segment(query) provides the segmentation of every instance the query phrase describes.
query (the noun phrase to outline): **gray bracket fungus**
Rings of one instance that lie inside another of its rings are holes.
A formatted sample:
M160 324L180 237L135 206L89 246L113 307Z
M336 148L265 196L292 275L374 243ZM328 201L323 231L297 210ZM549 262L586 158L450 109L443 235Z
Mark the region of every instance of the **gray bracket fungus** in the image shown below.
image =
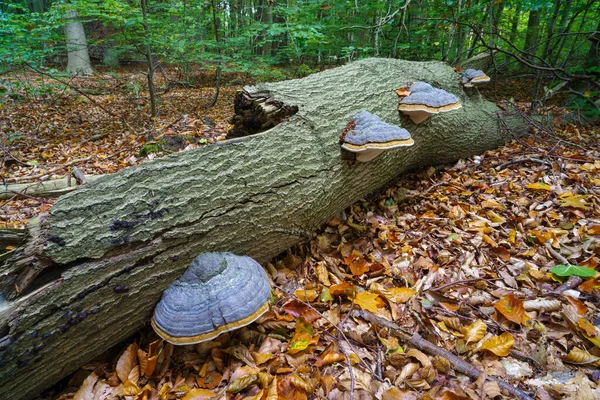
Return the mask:
M250 324L268 310L268 301L271 291L269 280L262 266L249 257L235 255L231 253L203 253L196 258L181 277L169 286L163 293L161 300L156 306L152 320L152 325L158 335L167 341L177 345L193 344L213 339L222 333Z
M358 113L351 118L346 128L341 147L346 150L357 154L357 160L363 162L370 161L386 150L399 147L412 146L414 142L409 132L405 129L398 126L387 124L376 115L364 110Z
M491 80L489 76L487 76L482 70L468 69L462 72L462 82L463 86L468 87L472 87L478 84L488 82Z
M417 81L410 86L410 94L402 99L399 103L398 109L409 116L416 125L427 119L430 115L445 112L453 111L462 107L458 97L442 89L435 88L424 82Z

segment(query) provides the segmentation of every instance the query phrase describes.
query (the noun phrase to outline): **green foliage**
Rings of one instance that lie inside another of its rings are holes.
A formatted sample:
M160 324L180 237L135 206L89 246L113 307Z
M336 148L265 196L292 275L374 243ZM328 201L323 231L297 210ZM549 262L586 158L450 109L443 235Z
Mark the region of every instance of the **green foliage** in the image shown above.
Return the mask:
M558 265L550 269L550 272L558 276L565 277L577 276L581 277L586 278L594 277L596 275L596 271L593 269L585 267L567 264L565 265Z

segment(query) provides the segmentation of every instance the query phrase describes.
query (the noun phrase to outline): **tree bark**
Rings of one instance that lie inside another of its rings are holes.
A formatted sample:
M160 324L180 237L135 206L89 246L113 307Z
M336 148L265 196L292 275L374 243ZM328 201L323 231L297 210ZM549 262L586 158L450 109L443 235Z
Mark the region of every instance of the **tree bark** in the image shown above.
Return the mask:
M176 279L199 253L206 251L230 251L251 256L262 263L309 236L325 220L367 194L384 187L405 170L452 162L503 144L508 133L500 127L496 104L485 101L477 92L467 95L459 83L459 76L449 66L438 62L415 62L387 59L367 59L301 79L244 88L244 95L252 99L266 98L255 111L269 112L279 103L297 112L267 131L155 160L100 179L58 199L49 213L30 226L28 241L0 267L0 281L9 300L0 303L0 332L6 335L0 345L0 398L28 399L145 325L163 290ZM378 115L389 124L400 124L411 132L416 145L386 152L371 162L359 163L341 151L338 138L351 116L363 109ZM462 98L463 109L438 115L419 125L398 114L395 89L415 80L429 81ZM253 133L269 127L249 127L248 118L238 118L237 128ZM16 297L15 285L22 290ZM249 109L239 106L237 112Z
M89 56L86 37L83 25L79 19L78 12L74 9L69 9L67 12L66 18L68 22L65 25L64 30L66 38L68 60L67 65L67 73L71 76L88 75L93 73Z
M532 9L529 13L527 29L524 46L524 50L527 54L527 58L530 62L533 61L537 52L538 38L538 32L540 24L540 11L536 9Z

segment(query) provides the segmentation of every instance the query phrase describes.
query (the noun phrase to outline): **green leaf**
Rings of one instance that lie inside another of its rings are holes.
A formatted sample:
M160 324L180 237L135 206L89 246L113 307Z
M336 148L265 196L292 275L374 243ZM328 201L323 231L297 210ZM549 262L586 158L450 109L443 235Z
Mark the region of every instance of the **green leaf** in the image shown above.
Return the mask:
M596 270L589 268L575 265L571 265L567 264L568 265L558 265L550 269L550 272L558 276L564 277L577 276L585 278L594 277L596 274Z

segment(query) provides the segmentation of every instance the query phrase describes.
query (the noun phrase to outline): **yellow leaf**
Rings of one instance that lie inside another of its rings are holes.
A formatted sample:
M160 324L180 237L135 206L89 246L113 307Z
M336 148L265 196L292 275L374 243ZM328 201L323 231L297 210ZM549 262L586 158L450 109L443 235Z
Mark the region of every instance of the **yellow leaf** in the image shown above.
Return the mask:
M306 332L297 332L294 336L290 341L288 345L288 351L290 354L294 354L304 350L310 345L318 343L318 337L313 338L310 333Z
M481 350L487 350L501 357L507 356L514 345L514 338L509 332L505 332L499 336L494 336L487 340L482 343Z
M488 216L492 222L501 224L506 222L506 219L501 216L492 210L489 210L487 214Z
M201 400L208 399L216 395L215 394L215 393L209 390L197 388L193 388L195 389L190 390L183 398L182 400Z
M299 299L303 301L306 301L311 302L315 300L317 298L318 294L316 290L312 289L299 289L295 291L294 295Z
M541 190L550 191L552 190L551 186L545 183L540 182L536 182L534 183L533 183L526 185L526 188L536 190Z
M585 210L591 210L594 203L586 202L586 200L590 195L570 195L570 196L559 198L559 202L562 207L570 207Z
M563 358L563 361L573 364L580 365L592 364L593 365L598 366L600 362L600 357L594 356L584 350L580 349L576 347L570 351L568 355Z
M598 336L598 331L596 327L590 322L587 320L583 318L579 318L578 321L578 326L584 331L587 336L594 337Z
M380 294L385 297L389 301L395 303L406 303L416 292L416 290L410 288L404 287L399 287L385 288L381 285L377 283L373 283L370 288L373 292Z
M462 328L462 332L467 343L474 343L479 341L485 336L487 329L486 325L482 320L478 320L470 325Z
M377 312L378 304L378 295L373 293L367 292L357 292L354 301L361 309L369 311L375 313Z

